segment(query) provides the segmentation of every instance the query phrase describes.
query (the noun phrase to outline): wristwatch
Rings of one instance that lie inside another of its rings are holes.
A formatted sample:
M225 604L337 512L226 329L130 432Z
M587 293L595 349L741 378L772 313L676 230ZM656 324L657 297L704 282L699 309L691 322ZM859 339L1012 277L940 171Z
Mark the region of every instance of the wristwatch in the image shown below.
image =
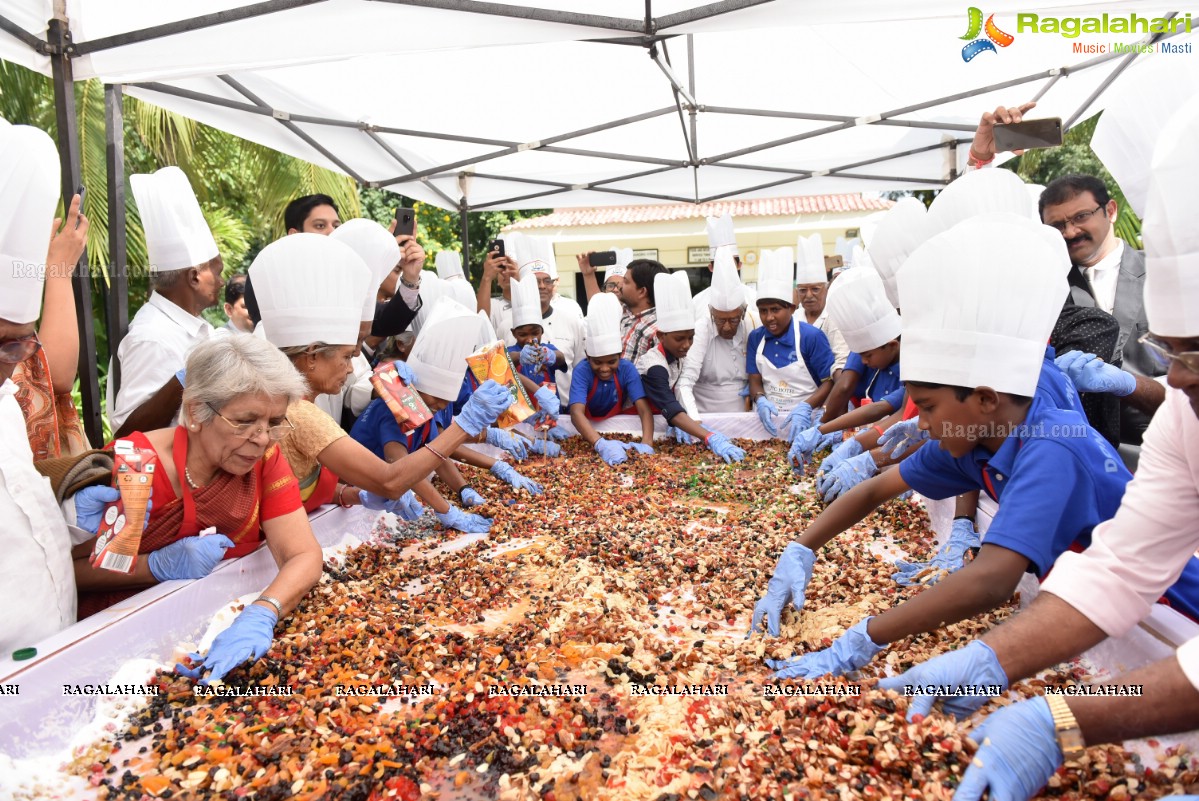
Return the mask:
M1073 714L1065 700L1060 695L1046 695L1045 697L1053 718L1056 738L1062 751L1064 762L1073 762L1082 757L1086 750L1081 730Z
M282 617L282 605L280 601L270 596L261 595L254 600L266 603L274 607L278 617Z

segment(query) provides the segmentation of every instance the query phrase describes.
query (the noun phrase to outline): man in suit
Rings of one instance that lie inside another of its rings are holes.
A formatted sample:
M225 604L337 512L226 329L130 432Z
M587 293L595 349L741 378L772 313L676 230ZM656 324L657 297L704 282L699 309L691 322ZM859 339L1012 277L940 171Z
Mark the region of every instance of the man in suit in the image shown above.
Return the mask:
M1097 308L1114 316L1120 327L1120 338L1115 352L1123 357L1123 369L1135 376L1135 390L1121 400L1121 443L1138 445L1153 413L1164 400L1164 386L1153 378L1165 374L1139 339L1149 330L1143 303L1145 262L1143 253L1129 246L1114 233L1114 223L1118 210L1103 181L1093 176L1076 174L1063 176L1051 182L1039 197L1039 209L1042 221L1060 231L1065 239L1072 265L1068 278L1073 303L1079 306Z

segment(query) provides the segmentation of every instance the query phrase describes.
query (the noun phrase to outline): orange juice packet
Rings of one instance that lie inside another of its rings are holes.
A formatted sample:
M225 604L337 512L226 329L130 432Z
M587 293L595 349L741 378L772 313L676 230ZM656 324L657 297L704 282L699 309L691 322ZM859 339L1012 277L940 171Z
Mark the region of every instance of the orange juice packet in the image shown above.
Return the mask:
M533 404L520 381L516 377L516 371L503 341L496 341L480 348L466 359L472 373L480 384L488 380L493 380L508 389L515 402L497 418L496 426L500 428L510 428L536 414Z
M434 415L417 392L405 384L400 378L393 362L385 362L375 368L370 379L373 387L386 404L405 433L410 432L432 419Z
M91 563L95 567L128 574L132 572L136 564L141 537L145 527L147 506L150 499L158 456L153 450L136 447L131 440L120 439L114 443L114 483L120 492L120 498L108 506L100 525Z

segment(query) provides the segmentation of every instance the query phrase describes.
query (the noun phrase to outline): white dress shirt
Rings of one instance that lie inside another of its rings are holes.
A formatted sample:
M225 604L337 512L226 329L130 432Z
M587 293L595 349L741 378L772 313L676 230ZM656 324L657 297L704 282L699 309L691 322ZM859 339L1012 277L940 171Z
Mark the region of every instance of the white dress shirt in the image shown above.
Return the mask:
M834 357L833 371L843 369L850 351L846 342L838 327L832 322L826 305L814 325L827 335ZM797 310L797 314L803 314L802 307Z
M1093 290L1097 306L1109 314L1113 313L1118 281L1120 263L1124 252L1125 244L1123 240L1117 239L1117 243L1113 251L1094 265L1083 270L1090 283Z
M194 316L157 293L152 293L149 299L136 313L119 347L117 356L121 369L119 393L113 398L112 383L108 385L107 406L109 420L114 431L120 428L130 414L153 396L173 376L185 366L187 356L195 346L213 334L214 328L201 317Z
M0 521L0 600L4 613L0 618L0 654L8 655L15 649L30 646L74 623L76 619L76 591L68 527L55 501L49 480L34 469L25 420L15 397L16 384L7 379L0 387Z
M1138 469L1115 516L1094 529L1091 546L1081 553L1062 553L1040 589L1062 598L1110 636L1122 636L1146 616L1163 593L1175 582L1199 545L1199 420L1183 392L1168 387L1165 402L1154 415L1144 438ZM1177 655L1190 681L1199 689L1199 637L1180 648Z

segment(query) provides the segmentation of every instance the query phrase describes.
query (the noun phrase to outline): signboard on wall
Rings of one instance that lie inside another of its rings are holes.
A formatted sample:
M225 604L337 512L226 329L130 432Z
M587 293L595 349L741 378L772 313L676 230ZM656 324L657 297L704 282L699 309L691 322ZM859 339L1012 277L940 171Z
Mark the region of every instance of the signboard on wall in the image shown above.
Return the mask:
M688 264L706 264L712 261L711 256L711 249L707 246L691 246L687 248L687 260Z
M647 259L657 261L659 260L658 253L658 249L654 248L650 249L633 249L633 259Z

